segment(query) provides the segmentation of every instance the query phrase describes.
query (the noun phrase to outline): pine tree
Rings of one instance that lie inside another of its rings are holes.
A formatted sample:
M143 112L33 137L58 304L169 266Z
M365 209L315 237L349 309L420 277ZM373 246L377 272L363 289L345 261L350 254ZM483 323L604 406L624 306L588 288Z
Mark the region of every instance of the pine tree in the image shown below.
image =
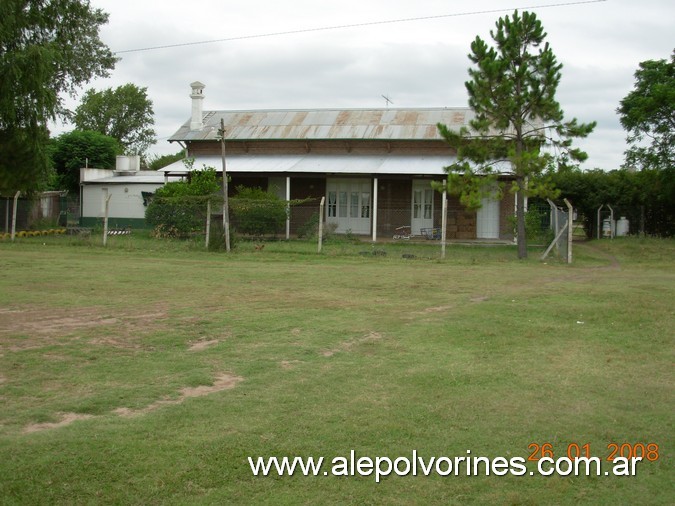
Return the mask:
M469 125L456 132L439 123L439 130L448 143L457 153L457 162L447 167L449 191L460 195L462 203L473 210L480 207L481 198L493 189L501 164L508 161L515 180L511 190L516 192L518 258L527 258L527 245L525 231L525 196L550 194L551 188L540 176L551 162L552 156L542 150L545 144L551 144L569 161L584 161L586 154L572 147L572 138L585 137L592 132L596 122L581 125L574 119L564 123L563 112L555 96L561 77L561 66L545 39L547 34L534 13L515 11L511 17L500 18L496 24L496 30L489 32L495 46L490 46L478 36L473 42L469 58L473 65L468 71L471 79L465 83L469 96L469 105L475 114Z

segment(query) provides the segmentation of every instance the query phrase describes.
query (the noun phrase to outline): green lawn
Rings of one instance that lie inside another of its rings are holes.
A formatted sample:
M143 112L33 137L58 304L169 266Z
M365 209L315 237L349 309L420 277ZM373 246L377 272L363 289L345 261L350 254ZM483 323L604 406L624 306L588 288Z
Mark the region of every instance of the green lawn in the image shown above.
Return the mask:
M438 245L328 242L320 256L312 243L269 242L262 251L242 242L231 255L202 251L198 244L153 240L143 236L111 237L105 250L98 240L51 236L0 243L0 504L673 504L673 463L675 241L625 239L576 245L574 265L538 261L539 250L532 250L529 261L517 261L514 247L448 246L447 259L438 260ZM374 476L253 476L246 457L350 457L411 457L414 449L424 459L446 456L529 457L534 446L549 443L556 457L566 455L569 444L589 444L592 456L607 458L613 444L658 444L658 460L640 462L637 476L412 476L389 475L376 484Z

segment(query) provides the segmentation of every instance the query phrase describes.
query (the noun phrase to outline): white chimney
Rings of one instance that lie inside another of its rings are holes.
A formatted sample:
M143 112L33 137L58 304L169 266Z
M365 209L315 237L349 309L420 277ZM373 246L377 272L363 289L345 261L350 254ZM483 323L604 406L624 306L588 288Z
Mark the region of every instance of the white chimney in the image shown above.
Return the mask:
M191 131L200 130L204 127L203 120L203 102L204 98L203 91L205 85L198 81L191 83L192 92L190 96L192 100L192 110L190 128Z

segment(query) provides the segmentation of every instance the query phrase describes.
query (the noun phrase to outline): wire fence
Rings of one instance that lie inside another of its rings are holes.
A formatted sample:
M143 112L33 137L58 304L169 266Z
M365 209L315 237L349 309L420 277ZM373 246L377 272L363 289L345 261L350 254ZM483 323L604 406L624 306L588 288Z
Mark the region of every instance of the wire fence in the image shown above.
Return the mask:
M6 196L0 196L0 226L5 234L10 233L14 224L15 232L41 230L66 227L72 220L76 222L79 218L79 202L75 200L69 200L66 192L45 192L29 197L21 196L17 198Z
M556 205L552 200L547 200L550 207L550 227L554 237L546 250L542 255L542 261L553 251L557 257L566 262L571 264L572 258L572 225L573 213L571 205L565 199L565 207Z

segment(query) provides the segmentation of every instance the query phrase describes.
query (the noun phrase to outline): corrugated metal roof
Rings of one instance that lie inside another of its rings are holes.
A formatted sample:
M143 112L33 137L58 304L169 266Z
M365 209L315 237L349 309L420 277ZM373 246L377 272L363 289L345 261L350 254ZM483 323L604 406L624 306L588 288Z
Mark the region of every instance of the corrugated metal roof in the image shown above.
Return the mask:
M440 140L436 126L439 122L458 129L462 126L467 126L475 114L468 108L428 108L424 109L333 109L297 110L217 111L207 111L203 113L204 127L200 130L190 131L190 120L186 121L168 141L201 141L216 140L222 118L225 124L226 139L231 140L385 140Z
M445 174L444 167L454 162L455 158L451 156L423 155L401 155L397 154L377 155L362 155L352 154L328 155L307 153L300 155L263 155L251 154L226 156L227 173L305 173L328 174L401 175L435 176ZM218 156L196 156L194 162L194 170L202 170L204 166L215 168L217 172L222 172L222 158ZM158 171L176 174L189 172L180 160ZM508 174L511 167L507 162L498 167L501 173Z

